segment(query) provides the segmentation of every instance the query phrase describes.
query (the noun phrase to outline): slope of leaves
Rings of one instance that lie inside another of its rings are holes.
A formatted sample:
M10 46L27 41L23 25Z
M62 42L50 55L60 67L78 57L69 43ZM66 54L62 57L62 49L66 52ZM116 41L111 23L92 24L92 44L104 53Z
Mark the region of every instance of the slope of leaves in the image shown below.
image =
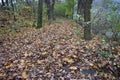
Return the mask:
M33 28L24 28L20 29L18 33L15 35L10 35L0 39L0 79L3 80L55 80L70 80L89 79L94 80L99 79L104 80L119 79L120 77L120 59L119 61L120 55L120 46L112 47L107 43L104 45L102 40L97 36L94 37L93 40L89 41L84 41L83 36L82 28L80 26L79 28L77 24L74 24L69 21L65 19L60 20L61 23L56 23L49 25L46 24L42 29L37 30ZM75 31L79 30L81 33L80 32L78 36Z

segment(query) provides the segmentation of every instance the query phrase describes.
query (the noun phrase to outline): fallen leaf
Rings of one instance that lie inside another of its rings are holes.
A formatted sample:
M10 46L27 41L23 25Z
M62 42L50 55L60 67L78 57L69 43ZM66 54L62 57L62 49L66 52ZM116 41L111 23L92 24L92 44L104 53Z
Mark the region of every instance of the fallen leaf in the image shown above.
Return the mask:
M24 66L25 64L25 60L21 60L20 62L22 63L20 65Z
M40 53L43 55L49 54L46 52L42 52L44 53Z
M63 61L65 61L69 63L73 63L74 62L73 59L69 58L63 58Z
M38 65L39 64L42 64L44 62L40 60L37 60Z
M6 68L7 69L13 66L12 62L11 64L7 65Z
M72 66L68 68L71 70L76 70L78 68L76 66Z
M25 79L29 77L28 76L26 72L27 71L23 71L22 73L22 77Z

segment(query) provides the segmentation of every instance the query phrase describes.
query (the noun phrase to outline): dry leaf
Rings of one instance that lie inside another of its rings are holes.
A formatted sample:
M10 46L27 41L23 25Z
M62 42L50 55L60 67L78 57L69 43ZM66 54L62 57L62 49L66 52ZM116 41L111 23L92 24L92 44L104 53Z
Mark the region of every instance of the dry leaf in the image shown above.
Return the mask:
M22 73L22 77L25 79L29 77L28 76L26 72L27 71L23 71Z
M25 61L23 60L19 61L22 63L19 65L24 66L25 65Z
M49 54L47 52L43 52L40 54L44 55Z
M77 58L77 56L75 55L72 56L75 58Z
M72 66L68 68L71 70L76 70L78 68L76 66Z
M42 64L44 62L41 60L37 60L38 65L39 64Z
M69 58L63 58L63 61L65 61L69 63L73 63L74 62L73 59Z
M7 69L13 66L12 62L11 64L7 65L6 68Z

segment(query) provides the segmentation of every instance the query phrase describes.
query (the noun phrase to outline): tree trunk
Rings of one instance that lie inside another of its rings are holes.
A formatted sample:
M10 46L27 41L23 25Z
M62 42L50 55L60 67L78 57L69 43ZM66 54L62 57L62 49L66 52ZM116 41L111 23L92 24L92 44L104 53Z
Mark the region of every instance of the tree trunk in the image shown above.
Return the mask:
M3 10L5 5L5 4L4 0L1 0L2 4L1 6Z
M31 6L31 1L30 0L26 0L26 2L27 6Z
M51 10L53 10L51 12L52 16L52 20L55 20L55 16L54 9L55 0L52 0Z
M43 4L43 0L39 0L38 3L38 17L37 28L41 28L42 26L42 12Z
M9 4L8 0L6 0L6 5L9 6Z
M50 3L51 5L50 0L47 0L47 4L46 2L47 6L47 12L48 20L52 19L51 18L51 7Z
M78 0L78 10L77 11L79 15L84 16L84 0Z
M36 16L36 11L35 4L35 0L33 0L32 5L32 10L34 18L35 20Z
M84 28L84 36L85 40L91 40L91 24L89 23L91 19L90 9L91 9L92 0L84 0L84 23L85 21Z
M14 17L15 22L16 21L15 10L13 2L13 0L10 0L11 5L12 9L12 13Z
M45 2L47 6L47 15L48 21L52 22L50 21L55 19L54 12L54 8L55 0L45 0Z

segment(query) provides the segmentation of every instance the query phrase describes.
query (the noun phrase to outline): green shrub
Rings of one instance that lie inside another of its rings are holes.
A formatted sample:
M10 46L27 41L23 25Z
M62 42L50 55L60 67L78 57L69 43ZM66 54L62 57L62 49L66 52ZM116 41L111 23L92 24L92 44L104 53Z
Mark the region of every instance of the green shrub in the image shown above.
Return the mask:
M60 16L70 18L72 18L73 14L73 10L75 2L74 0L66 0L66 2L64 3L56 3L55 6L55 12L56 16Z
M65 17L66 8L65 7L65 3L56 3L55 6L55 12L56 16L62 17L60 16Z

